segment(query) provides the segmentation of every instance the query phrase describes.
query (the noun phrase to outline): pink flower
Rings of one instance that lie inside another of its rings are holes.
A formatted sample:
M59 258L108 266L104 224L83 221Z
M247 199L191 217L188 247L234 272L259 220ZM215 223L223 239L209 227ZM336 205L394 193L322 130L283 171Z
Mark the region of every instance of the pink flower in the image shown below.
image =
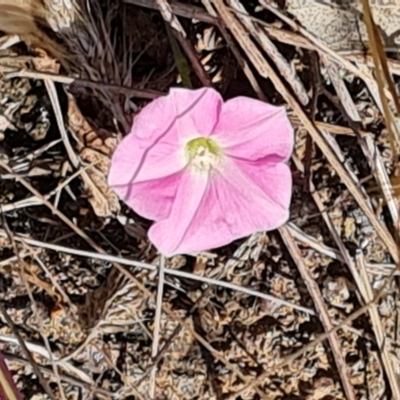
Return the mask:
M215 89L205 88L200 90L172 89L167 96L156 99L143 108L134 121L132 132L123 139L114 153L108 183L134 211L145 218L157 221L149 229L149 239L165 256L203 251L222 246L258 231L273 230L288 220L292 186L291 170L285 163L290 157L293 146L293 130L283 108L241 96L225 102Z

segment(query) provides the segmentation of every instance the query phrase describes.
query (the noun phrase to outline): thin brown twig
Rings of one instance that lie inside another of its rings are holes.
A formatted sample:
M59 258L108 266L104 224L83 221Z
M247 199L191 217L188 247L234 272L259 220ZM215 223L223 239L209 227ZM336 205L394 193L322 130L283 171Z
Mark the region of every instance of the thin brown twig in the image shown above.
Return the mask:
M192 19L196 19L212 24L217 24L218 19L212 16L205 11L201 7L176 1L170 1L171 8L174 14L186 18ZM134 5L154 10L159 9L155 0L123 0L125 3Z
M294 262L297 266L301 276L306 285L315 305L320 320L326 332L332 331L333 326L327 308L323 300L322 295L317 284L304 263L299 249L291 236L290 231L284 226L278 230ZM347 400L356 400L356 395L354 389L350 381L350 371L345 361L337 333L334 332L328 336L328 339L336 365L346 396Z
M210 78L206 72L191 42L188 38L183 36L179 31L173 30L172 31L177 40L191 62L194 71L201 82L203 86L212 87L212 83Z
M391 388L393 399L398 400L400 399L400 389L397 377L393 367L392 358L385 334L383 325L379 315L379 313L376 303L369 308L369 313L378 346L381 352L382 362ZM365 302L372 301L374 293L366 270L366 267L364 257L361 250L359 250L356 255L356 263L362 284L359 288L361 294Z
M364 19L367 29L368 37L371 45L370 48L374 62L379 94L380 96L387 127L391 135L393 151L398 150L400 145L400 133L395 120L387 98L385 95L385 87L387 86L398 113L400 113L400 102L391 75L390 75L386 59L386 55L383 49L381 38L378 30L375 24L371 11L368 0L361 0L364 14ZM395 142L397 146L393 146Z
M311 63L313 90L310 107L310 118L315 124L315 117L317 109L317 104L318 100L321 90L321 80L319 66L319 62L316 53L311 53ZM314 145L311 136L307 133L306 146L304 160L304 189L306 192L310 192L310 188L312 159L314 149Z
M57 364L55 362L54 356L51 350L50 345L48 338L43 331L40 317L38 310L37 304L33 296L33 294L28 282L27 281L24 276L24 270L23 265L26 263L20 259L20 273L21 279L24 284L30 300L33 313L36 319L36 321L39 327L39 332L44 342L46 348L49 354L50 361L54 374L54 375L59 391L62 400L66 400L65 392L62 386L59 373Z
M164 344L153 360L153 366L151 366L150 366L140 379L140 380L136 382L136 386L138 386L145 380L152 370L154 365L157 365L160 361L165 353L170 347L173 343L173 340L178 334L181 331L182 327L181 325L177 325L174 330L168 338L164 339ZM186 317L192 316L194 313L211 291L211 284L196 300L186 315ZM220 278L222 274L218 274L218 278ZM166 272L166 268L164 268L164 272Z
M160 255L160 262L158 272L158 283L156 303L156 309L154 321L154 326L152 348L152 356L153 362L156 357L158 352L160 336L161 322L162 311L162 307L164 288L165 266L165 259L163 255ZM150 399L154 399L156 391L156 383L157 365L155 364L151 372L150 379Z
M298 33L290 31L286 29L280 28L265 22L253 16L248 16L249 18L263 26L271 38L286 44L310 50L321 51L321 49L306 37ZM173 0L171 3L172 10L177 15L186 18L194 19L214 25L220 25L218 18L208 13L200 7L190 4L188 4ZM348 61L354 61L358 63L366 64L371 67L375 67L371 55L365 55L365 52L360 53L356 51L342 51L336 53ZM123 0L125 3L147 8L152 9L158 9L154 0ZM390 72L400 76L400 64L398 60L386 59ZM231 43L228 47L232 48Z
M68 85L81 85L95 88L106 89L128 96L133 97L151 100L161 96L164 93L151 90L137 89L124 86L93 81L87 79L73 78L68 76L46 72L42 72L31 70L17 70L14 68L4 66L0 64L0 71L6 72L5 76L10 79L16 77L46 80L50 80L54 82L62 83Z
M237 61L240 67L243 71L255 92L262 100L266 101L267 99L260 86L253 72L249 66L247 61L243 58L239 51L230 34L220 22L219 19L209 14L200 7L175 1L171 1L171 5L173 12L177 15L187 18L194 18L207 23L217 26ZM135 5L152 9L158 9L155 0L124 0L124 2Z
M247 30L252 37L256 40L260 47L268 56L272 60L280 74L284 78L288 85L292 88L293 92L300 103L305 107L309 102L309 96L293 65L292 66L279 51L276 46L271 40L264 29L257 24L251 19L244 6L237 0L228 0L228 4L230 5L230 9L236 14L239 20Z

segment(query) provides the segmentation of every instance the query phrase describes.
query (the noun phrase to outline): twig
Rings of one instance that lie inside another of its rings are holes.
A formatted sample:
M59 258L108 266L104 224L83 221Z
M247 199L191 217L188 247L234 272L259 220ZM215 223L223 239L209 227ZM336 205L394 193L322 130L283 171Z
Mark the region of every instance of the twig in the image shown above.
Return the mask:
M42 205L40 199L35 196L31 196L31 197L18 201L14 203L10 203L2 205L3 212L7 212L18 209ZM96 165L95 162L84 167L82 167L71 175L66 179L60 183L58 185L55 189L48 193L42 196L47 200L53 196L57 194L73 180L81 174L83 170L86 170Z
M291 87L301 104L304 106L308 104L310 99L302 82L298 76L295 68L291 65L287 61L278 50L274 43L270 39L262 27L260 28L249 16L246 10L238 0L229 0L228 2L244 26L260 45L260 46L275 64L280 73Z
M371 136L372 135L366 135L363 142L361 144L362 149L366 155L367 159L372 161L371 169L374 173L376 179L382 192L384 198L387 204L393 221L393 225L396 230L399 229L399 214L398 203L394 195L395 191L392 186L390 179L387 173L379 150Z
M7 71L6 78L22 77L35 79L48 80L61 83L68 85L79 84L90 87L111 90L117 93L133 97L151 100L164 94L165 93L147 90L136 89L118 85L77 78L74 78L67 76L57 74L41 72L29 70L14 70L16 69L0 65L0 70Z
M57 364L54 363L55 359L50 347L50 344L48 338L44 333L42 327L41 321L38 310L37 304L33 296L32 291L27 281L24 277L23 267L24 261L20 259L20 264L21 279L27 291L30 300L33 313L36 319L36 321L39 327L39 333L43 340L49 355L49 360L51 364L54 375L59 391L62 400L66 400L66 398L61 382L60 378Z
M286 225L290 232L293 237L304 244L320 253L325 255L331 258L336 260L343 261L342 254L341 256L340 252L322 243L320 243L314 238L304 232L298 227L292 223L287 223Z
M321 89L322 84L320 74L320 70L318 58L315 52L310 54L311 60L312 82L313 91L311 100L309 117L314 124L315 122L315 117L317 110L317 103L320 95ZM311 136L307 134L305 151L304 162L305 167L304 170L304 189L306 192L310 192L310 183L312 175L312 158L314 150L314 145Z
M385 94L385 90L386 84L394 103L397 113L400 113L400 103L397 92L389 72L385 53L383 49L381 39L377 28L374 22L368 0L361 0L364 16L364 20L366 25L370 44L370 48L374 62L376 74L376 78L378 85L378 89L382 105L387 127L391 135L392 149L395 154L395 150L399 150L400 142L400 133L392 111L390 108L388 100ZM397 158L394 153L393 155L394 160Z
M193 19L197 19L203 22L214 24L218 24L218 19L212 16L205 11L200 7L176 1L170 1L171 8L174 14L186 18ZM158 8L156 0L123 0L125 3L156 10Z
M183 28L178 19L174 14L170 4L169 4L168 0L155 0L157 7L165 21L169 23L174 30L180 34L185 38L186 34Z
M323 300L322 295L317 284L311 275L308 269L304 263L300 251L292 238L288 229L284 226L279 229L282 238L294 262L297 266L302 277L314 302L316 308L321 322L326 332L330 332L333 327L327 308ZM349 400L355 400L356 398L355 392L349 378L350 372L342 353L339 339L336 333L336 331L328 336L328 339L342 384L347 398Z
M342 107L345 111L350 120L356 122L361 122L361 118L359 113L350 94L348 89L343 80L339 66L336 62L332 62L330 58L323 54L322 53L321 59L326 68L329 77L335 90L337 95L341 102Z
M77 169L80 164L80 161L78 157L72 147L69 140L67 132L65 128L61 107L59 103L58 97L55 85L53 81L46 79L44 81L52 106L55 114L58 127L60 131L61 137L63 141L69 158L73 167Z
M9 239L11 240L15 254L17 255L19 267L19 274L22 281L25 287L31 302L32 310L34 314L39 327L39 332L42 337L49 355L52 366L62 400L66 400L65 394L61 384L60 378L57 365L54 362L54 357L51 350L48 338L42 331L41 326L40 319L36 302L34 298L30 287L25 276L24 270L27 269L25 262L22 258L19 257L19 252L16 246L14 241L13 234L9 230L7 226L6 228L9 232ZM6 226L5 219L4 220L5 227ZM38 258L36 255L34 257Z
M174 35L179 42L182 48L191 62L194 71L201 82L204 86L211 87L212 83L210 78L204 69L204 68L200 61L190 40L182 35L179 31L173 30Z
M164 256L160 254L160 262L158 276L158 283L156 305L156 309L154 323L154 327L152 347L152 357L154 362L156 356L157 356L159 344L161 323L162 307L163 296L164 288L165 260ZM150 398L155 399L156 380L157 366L156 363L151 371L150 380Z
M259 0L262 7L270 11L290 26L294 30L300 33L305 38L310 41L311 44L316 47L317 50L327 55L334 60L345 67L347 70L365 81L370 81L371 77L366 74L360 69L347 60L337 52L333 50L327 45L312 34L302 27L296 22L288 17L281 11L277 8L269 4L264 0Z

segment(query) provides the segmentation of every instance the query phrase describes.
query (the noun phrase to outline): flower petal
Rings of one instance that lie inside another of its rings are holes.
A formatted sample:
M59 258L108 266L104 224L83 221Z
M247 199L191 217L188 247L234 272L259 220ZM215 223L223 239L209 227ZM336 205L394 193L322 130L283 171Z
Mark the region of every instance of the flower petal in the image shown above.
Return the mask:
M292 175L289 167L284 163L272 164L268 163L268 156L264 159L253 161L235 160L241 170L246 173L253 182L264 191L265 194L273 201L285 209L289 208L292 195Z
M168 215L167 211L171 208L172 202L179 183L179 173L185 168L186 162L176 147L165 143L154 146L150 148L142 148L134 134L130 134L120 143L111 160L111 166L108 177L108 183L125 203L141 216L151 219L157 219L164 218ZM160 205L164 202L163 208Z
M293 144L294 140L293 129L287 116L284 107L277 107L258 100L242 97L238 97L227 101L223 106L217 125L215 126L213 136L216 137L224 148L226 154L233 157L254 160L268 156L272 156L275 162L284 161L289 159L293 149Z
M247 236L255 232L274 229L282 225L289 217L286 198L276 202L265 193L262 187L257 186L255 182L232 160L227 160L222 171L213 175L199 203L195 214L188 222L187 218L184 224L180 227L180 211L185 205L185 199L181 198L179 207L173 206L169 217L165 220L156 223L150 230L150 240L168 256L183 253L192 253L211 249L225 245L239 238ZM181 242L174 241L174 246L163 246L166 241L172 241L177 232ZM291 182L285 181L289 186L289 193L291 188ZM181 194L177 192L177 200ZM285 202L286 207L280 204Z
M179 179L175 175L182 171L187 162L183 154L182 146L179 145L178 132L174 124L170 124L166 131L163 122L168 126L168 117L173 110L167 110L167 105L160 99L156 99L155 104L151 103L140 112L135 120L132 131L120 142L112 157L111 166L108 177L108 183L125 202L136 212L146 218L153 219L165 218L171 207L174 194L179 183ZM151 119L149 113L158 111L162 114ZM162 208L159 202L165 202Z
M170 130L174 125L177 118L176 109L173 103L171 93L166 96L162 96L153 100L149 103L136 115L131 133L134 133L139 140L143 141L142 146L151 144L163 137L171 134ZM177 141L178 137L176 136L177 132L175 130L175 136L171 137Z
M125 195L126 195L125 202L131 208L138 214L145 218L156 221L165 219L170 215L171 209L176 197L176 193L180 183L181 177L184 172L182 171L172 175L159 179L131 184Z
M205 88L194 90L190 90L178 88L172 88L169 95L173 98L173 103L175 107L175 112L178 117L177 121L178 129L180 133L180 138L186 140L201 136L206 137L211 134L218 120L220 111L223 104L223 100L221 96L215 89L209 88Z
M180 184L173 203L169 217L152 225L148 234L150 239L159 250L166 256L181 253L182 243L187 237L187 232L193 225L193 219L197 213L199 205L202 201L208 185L208 176L201 176L187 171L181 175Z

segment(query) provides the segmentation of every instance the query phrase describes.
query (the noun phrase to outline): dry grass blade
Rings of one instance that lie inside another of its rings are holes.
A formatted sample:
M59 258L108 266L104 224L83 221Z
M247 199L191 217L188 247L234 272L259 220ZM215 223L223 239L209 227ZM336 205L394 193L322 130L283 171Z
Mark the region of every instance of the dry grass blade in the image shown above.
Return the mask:
M332 49L310 33L295 21L288 17L276 7L271 5L267 1L263 0L258 0L262 7L270 11L279 17L283 21L289 25L295 32L299 32L304 38L308 39L318 52L325 54L352 73L356 76L362 79L366 82L375 81L361 69L356 66L349 61L338 52L333 50Z
M258 26L250 19L246 10L238 0L230 0L229 3L236 12L238 18L255 39L256 39L262 48L276 65L277 68L290 86L291 86L294 92L303 106L307 105L309 102L309 97L303 84L297 74L293 66L288 63L288 62L278 50L274 44L268 37L263 28Z
M79 378L83 382L89 385L94 385L93 379L85 372L69 363L65 361L57 361L56 359L55 363L69 373ZM28 341L24 342L29 351L38 355L46 359L50 360L50 354L46 348L38 344ZM0 335L0 341L6 343L18 344L19 343L17 338L4 335ZM43 366L39 365L37 366L40 368ZM54 375L54 371L53 371L51 375Z
M148 90L144 90L132 88L120 85L111 84L103 82L94 81L87 79L74 78L67 76L48 72L44 72L24 70L15 70L15 68L0 63L0 70L6 73L7 78L23 77L35 79L48 80L68 85L78 84L96 89L99 88L138 98L151 100L164 94L164 93Z
M154 327L152 347L152 356L154 362L158 352L160 336L161 322L162 307L164 288L165 261L164 256L160 255L160 263L158 277L158 283L156 305L156 310L154 322ZM151 380L150 387L150 398L155 400L156 386L156 382L157 364L155 364L151 372L150 379Z
M170 24L172 28L179 32L184 38L186 37L186 33L183 28L176 16L174 14L170 4L169 5L168 0L155 0L158 8L165 21Z
M341 78L339 67L337 63L333 62L326 56L322 54L321 58L327 69L328 74L330 78L338 96L343 106L350 118L354 121L360 122L361 120L360 116L356 107L352 99L348 89L345 84L342 77Z
M181 16L185 18L196 19L209 23L214 24L218 23L218 19L210 15L206 12L200 7L172 0L170 3L171 8L173 13L177 15ZM156 0L123 0L125 3L147 8L154 9L158 8Z
M12 320L8 314L2 302L0 302L0 311L11 330L13 334L16 338L25 356L30 362L33 369L38 378L41 385L51 400L56 400L48 382L44 377L39 368L33 357L25 343ZM2 223L6 233L7 237L11 243L14 251L14 254L18 257L19 255L16 245L13 239L13 235L9 229L7 222L3 213L0 206L1 217ZM22 270L23 262L19 257L18 261ZM55 375L58 376L58 373Z
M23 208L37 206L39 206L43 203L35 195L30 197L13 203L9 203L3 206L2 207L3 212L7 212ZM68 184L81 174L83 170L93 167L91 163L90 165L80 169L71 175L62 182L53 190L47 194L42 196L47 200L51 198L52 196L56 195L56 196L60 194L62 189L68 186Z
M383 325L380 318L378 308L376 304L373 304L369 309L369 314L371 319L373 330L377 340L377 344L380 349L384 367L392 392L393 399L398 400L400 399L400 388L398 382L397 376L394 370L388 342L389 340L386 336ZM366 304L373 299L374 293L367 272L362 251L358 251L356 255L356 266L357 264L361 284L358 288Z
M327 333L333 329L333 325L329 316L328 310L325 304L318 286L303 261L301 253L286 227L281 227L279 230L282 238L294 262L298 268L303 280L304 280L318 312L318 315L324 328ZM353 387L349 379L350 372L343 356L339 339L336 333L336 331L328 336L328 339L335 361L347 399L356 399L356 395Z
M335 242L340 250L344 262L347 264L359 291L363 297L365 302L373 301L373 294L371 288L371 296L367 297L364 296L365 288L365 283L361 278L353 259L348 252L340 236L340 233L334 225L327 212L324 211L324 206L314 186L311 183L310 189L315 202L322 215ZM389 370L387 373L394 395L399 391L397 385L393 386L395 381L391 380L393 377L393 370ZM303 172L303 167L297 157L293 157L293 158L298 169ZM371 317L372 319L371 313L373 309L377 309L374 303L369 311ZM365 273L366 275L365 264L364 266ZM389 367L390 368L392 367L391 363Z
M385 226L378 219L366 200L364 196L335 155L330 146L311 121L295 98L290 94L278 76L258 50L254 44L249 38L246 31L234 17L229 10L224 4L222 0L215 0L214 3L219 13L229 29L234 33L236 39L242 47L261 75L265 77L269 77L275 86L276 90L281 94L288 104L294 111L315 142L318 146L355 199L369 220L384 244L386 245L390 254L396 262L399 260L397 245Z
M90 126L81 113L77 106L75 101L71 95L68 95L68 116L69 126L79 140L78 145L80 162L93 164L96 166L82 172L82 177L89 193L89 200L96 214L101 217L107 217L119 212L120 206L118 197L114 191L108 186L107 177L111 162L110 156L116 146L117 140L110 137L103 141ZM63 139L67 145L68 136L64 134Z
M369 67L375 68L373 57L369 55L365 55L364 53L352 52L349 54L347 53L343 55L349 60L355 62L359 64L365 64ZM398 60L390 59L388 58L386 59L389 70L391 74L399 76L400 74L400 64Z
M397 192L396 188L392 184L386 171L384 163L381 156L380 152L373 139L370 135L366 135L364 139L362 149L366 154L368 159L373 160L374 164L370 166L372 171L373 171L382 193L385 201L388 206L393 222L394 229L398 229L399 215L398 202L394 196Z
M368 0L361 0L363 6L365 23L367 27L368 35L370 42L370 48L374 61L379 93L383 107L385 117L388 129L391 134L393 151L400 146L400 135L399 128L397 125L385 94L384 87L388 88L396 107L397 114L400 115L400 103L397 92L389 72L385 53L378 30L374 22ZM393 147L395 142L398 147Z
M23 259L19 257L19 253L14 241L11 231L8 236L12 243L14 251L18 258L19 270L19 274L28 294L31 304L32 309L37 321L40 322L40 317L35 299L34 299L31 288L28 283L25 275L24 270L28 270ZM54 362L54 357L51 350L50 345L48 338L45 334L41 328L40 333L42 337L49 355L50 360L52 367L57 383L62 400L66 400L66 398L61 382L57 366ZM6 225L5 218L3 223ZM50 392L49 394L50 398L51 396Z
M49 355L50 361L54 374L57 384L60 396L62 400L67 400L61 382L58 367L55 363L55 358L51 350L50 345L48 338L41 328L40 333L44 342ZM21 277L24 284L26 288L31 304L32 309L36 319L39 323L41 317L39 313L37 304L33 296L32 291L27 281L24 276L22 265L21 264L20 273ZM23 260L20 260L20 263L23 264Z
M350 270L354 270L354 265L353 261L348 252L342 240L341 239L340 234L334 225L331 219L326 211L324 206L317 191L312 182L310 182L310 190L315 203L321 214L331 234L334 241L338 247L343 261L348 265ZM298 170L304 173L304 167L300 161L297 156L293 156L293 160Z
M313 249L320 253L325 255L335 260L343 261L342 255L337 250L327 246L324 244L319 242L314 238L312 236L308 235L295 225L289 222L285 225L290 231L292 237L296 239L296 240ZM295 161L297 167L298 164L301 168L302 166L299 161L296 156ZM310 188L312 191L312 186Z
M90 169L81 171L81 175L89 193L89 200L96 214L101 217L105 217L110 216L119 211L120 207L117 195L108 186L106 178L110 164L110 158L93 148L86 147L82 148L78 156L73 149L66 131L60 106L54 82L45 79L45 83L55 113L59 129L70 160L73 166L78 169L83 160L93 165ZM80 112L72 96L68 94L69 106L69 122L78 137L88 135L96 136ZM115 142L110 138L107 143L110 146L102 145L100 138L99 148L107 153L111 152Z

